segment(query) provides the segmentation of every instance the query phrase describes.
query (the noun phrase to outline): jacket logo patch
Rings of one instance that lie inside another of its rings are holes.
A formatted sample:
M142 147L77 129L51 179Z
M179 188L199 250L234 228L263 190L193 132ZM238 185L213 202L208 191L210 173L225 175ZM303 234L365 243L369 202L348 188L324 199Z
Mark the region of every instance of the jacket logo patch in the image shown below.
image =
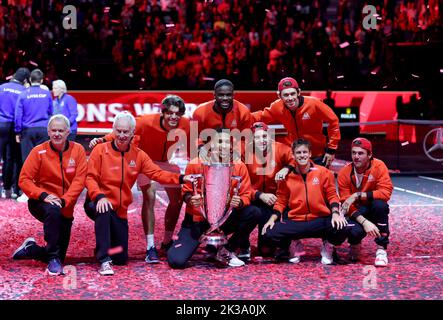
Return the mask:
M237 122L235 118L231 123L232 128L233 127L237 127Z
M131 160L129 164L129 167L136 167L136 162L133 160Z
M371 173L368 177L368 182L374 181L375 180L372 174Z
M302 117L302 120L309 120L310 119L310 115L306 112L305 112Z
M76 163L74 159L72 158L70 158L68 162L68 167L75 167Z
M314 177L313 181L312 182L313 185L319 185L320 183L319 179L317 178L319 177Z

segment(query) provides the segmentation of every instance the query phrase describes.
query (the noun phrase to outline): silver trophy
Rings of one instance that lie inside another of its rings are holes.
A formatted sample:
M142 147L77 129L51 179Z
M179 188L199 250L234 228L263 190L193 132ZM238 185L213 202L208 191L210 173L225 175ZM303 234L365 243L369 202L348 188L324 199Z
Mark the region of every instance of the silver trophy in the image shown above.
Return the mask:
M198 182L200 179L201 191L201 195L203 200L203 204L200 208L201 213L208 222L210 227L200 238L200 242L205 245L212 245L217 247L227 243L227 238L219 228L229 217L233 209L230 205L231 183L232 180L237 180L237 183L233 191L233 195L238 195L241 183L241 176L232 176L233 167L231 164L217 163L212 164L202 164L202 174L193 175L194 179L193 188L194 195L198 194Z

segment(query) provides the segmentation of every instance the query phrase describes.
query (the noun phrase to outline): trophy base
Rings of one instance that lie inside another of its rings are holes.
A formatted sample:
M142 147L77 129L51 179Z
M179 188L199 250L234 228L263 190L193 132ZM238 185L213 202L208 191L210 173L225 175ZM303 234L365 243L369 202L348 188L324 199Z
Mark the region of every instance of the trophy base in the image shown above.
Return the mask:
M223 234L211 234L207 235L203 235L200 240L200 241L204 246L209 245L216 247L219 247L226 244L228 242L226 238Z

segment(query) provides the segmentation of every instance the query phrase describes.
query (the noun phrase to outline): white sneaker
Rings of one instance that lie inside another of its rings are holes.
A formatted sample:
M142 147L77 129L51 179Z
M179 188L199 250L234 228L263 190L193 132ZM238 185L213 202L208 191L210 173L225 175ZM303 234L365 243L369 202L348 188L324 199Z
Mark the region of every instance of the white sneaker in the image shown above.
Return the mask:
M241 260L233 253L229 251L223 246L219 248L216 256L216 260L223 263L227 263L229 266L233 267L237 267L244 266L245 262Z
M361 244L356 244L358 245L350 245L349 252L349 259L350 261L355 262L359 260L359 258L361 250Z
M28 197L24 192L21 196L16 199L18 201L16 202L24 203L28 201L29 199Z
M100 269L99 268L99 273L104 276L107 276L114 275L114 271L113 271L111 262L109 261L102 263Z
M230 259L228 265L232 267L240 267L245 265L245 262L241 260L234 254L232 254Z
M378 248L376 252L375 266L380 267L385 267L388 265L388 261L387 252L383 249Z
M295 264L300 262L301 258L301 255L304 255L305 253L303 246L303 245L300 240L292 240L291 243L289 250L289 257L288 261Z
M321 250L321 263L327 265L329 265L333 263L333 254L334 246L327 241L325 240L323 243Z

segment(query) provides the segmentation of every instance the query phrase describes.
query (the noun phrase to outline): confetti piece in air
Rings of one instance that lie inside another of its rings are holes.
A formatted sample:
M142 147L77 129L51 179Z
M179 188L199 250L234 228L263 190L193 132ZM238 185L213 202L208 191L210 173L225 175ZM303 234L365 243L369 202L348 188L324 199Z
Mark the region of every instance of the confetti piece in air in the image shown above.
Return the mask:
M70 69L71 72L77 72L77 69Z
M341 49L342 47L342 49L348 47L350 45L349 42L345 41L347 42L342 43L339 45Z
M339 75L338 77L337 75L337 79L341 79L345 77L343 75Z
M316 54L316 56L320 56L322 53L323 52L317 51Z
M419 78L419 76L414 74L410 74L415 78Z
M440 73L443 73L443 69L440 69Z
M314 69L310 69L311 74L312 73L315 73L315 70Z
M409 141L404 141L406 142L401 143L401 146L405 146L409 144Z
M86 73L88 77L91 77L91 72L90 71L86 71L88 72Z
M171 23L173 24L166 24L166 27L169 28L175 27L175 24Z
M103 12L105 13L109 13L110 9L110 7L105 7Z
M123 248L122 246L118 246L114 248L110 248L108 251L108 254L111 255L113 255L123 252Z
M39 65L35 62L30 60L29 63L32 65L37 67Z
M208 81L213 81L216 79L209 77L203 77L203 80Z
M8 77L7 75L6 80L9 80L14 76L12 75L9 76Z

